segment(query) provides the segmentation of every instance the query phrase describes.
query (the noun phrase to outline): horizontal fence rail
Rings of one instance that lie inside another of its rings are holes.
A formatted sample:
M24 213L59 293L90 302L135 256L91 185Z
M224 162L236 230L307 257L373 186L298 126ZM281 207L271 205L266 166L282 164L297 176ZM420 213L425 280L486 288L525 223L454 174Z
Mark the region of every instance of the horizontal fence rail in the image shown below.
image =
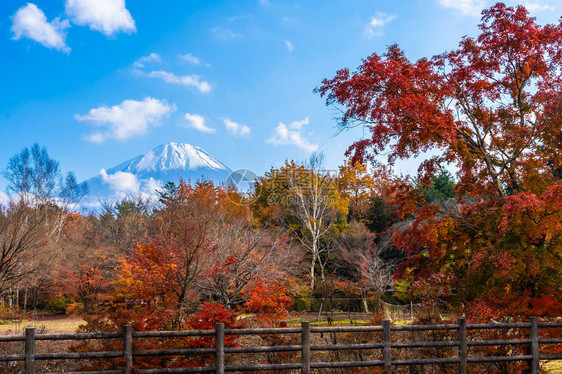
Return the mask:
M383 367L386 373L391 373L393 367L408 365L430 365L457 364L459 373L466 374L470 363L494 363L515 361L528 362L531 374L539 374L541 360L562 360L562 354L540 354L540 344L562 345L562 338L540 338L538 328L562 328L562 323L550 322L538 322L536 317L532 317L529 322L517 323L467 324L463 318L456 324L392 326L389 320L384 320L381 326L355 326L321 327L310 326L310 322L303 322L299 328L225 329L224 324L218 323L214 330L170 331L133 331L133 327L129 325L123 326L122 332L61 334L35 334L35 328L26 328L24 336L0 336L0 348L2 343L17 342L24 342L24 354L0 354L0 362L12 362L23 361L26 374L36 374L36 361L51 360L122 359L122 369L90 371L86 373L102 374L119 373L131 374L184 373L214 373L260 371L295 370L305 374L310 374L312 369L377 367ZM118 351L55 353L36 353L36 341L56 341L67 340L80 341L114 339L121 340L123 349ZM214 366L197 367L138 369L134 371L134 357L190 356L191 355L214 355ZM208 337L214 339L214 347L152 350L134 350L133 339L178 338L183 337ZM229 354L268 353L276 352L300 352L300 363L226 365L225 355ZM301 345L256 346L252 347L230 347L225 345L225 336L272 335L301 335ZM381 341L353 344L327 344L319 345L311 344L311 334L338 333L375 333L381 333ZM320 362L312 360L313 352L345 351L380 350L383 359L375 360ZM405 331L457 331L457 340L392 342L392 333ZM457 357L397 359L391 355L395 350L417 348L438 348L449 347L457 348ZM467 338L467 331L490 330L508 330L521 329L528 330L528 338L522 339L472 340ZM469 347L500 346L519 345L528 347L526 354L514 356L468 356Z

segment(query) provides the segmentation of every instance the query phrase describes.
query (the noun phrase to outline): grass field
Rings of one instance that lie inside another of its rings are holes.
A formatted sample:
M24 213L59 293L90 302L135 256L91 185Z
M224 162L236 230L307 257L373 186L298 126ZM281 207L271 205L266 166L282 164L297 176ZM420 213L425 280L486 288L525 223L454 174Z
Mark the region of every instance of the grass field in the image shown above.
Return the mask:
M0 335L16 335L23 334L26 327L35 327L38 333L73 333L82 324L84 324L84 320L79 317L57 316L53 316L49 317L40 317L29 320L24 320L16 322L12 322L7 324L0 324Z
M562 361L560 360L551 362L545 364L544 368L546 372L546 373L553 374L561 374L562 372Z

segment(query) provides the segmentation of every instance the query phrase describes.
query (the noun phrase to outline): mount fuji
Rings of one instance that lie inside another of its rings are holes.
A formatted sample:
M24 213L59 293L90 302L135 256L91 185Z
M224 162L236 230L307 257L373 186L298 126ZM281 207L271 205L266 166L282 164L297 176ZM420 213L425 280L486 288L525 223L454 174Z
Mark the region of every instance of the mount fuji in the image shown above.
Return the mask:
M130 195L137 195L146 196L155 195L155 191L169 181L177 183L181 178L187 182L195 182L199 180L211 180L216 184L223 183L231 173L231 169L201 148L190 144L170 142L159 146L143 155L138 156L109 169L102 169L98 175L87 180L89 191L83 205L96 206L101 201L120 199Z

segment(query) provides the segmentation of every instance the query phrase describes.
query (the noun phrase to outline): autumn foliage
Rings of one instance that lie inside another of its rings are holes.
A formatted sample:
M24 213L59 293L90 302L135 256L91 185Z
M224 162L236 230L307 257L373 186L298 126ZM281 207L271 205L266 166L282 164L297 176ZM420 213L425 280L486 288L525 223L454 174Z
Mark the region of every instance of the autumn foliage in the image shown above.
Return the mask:
M408 261L402 264L396 277L407 285L413 297L454 308L465 306L467 313L477 319L530 314L557 315L561 313L561 221L562 105L560 64L562 60L562 25L538 25L522 6L514 8L499 3L482 12L481 34L477 38L465 37L457 50L412 62L397 45L390 46L386 53L370 55L355 73L343 68L331 79L325 79L319 91L330 103L343 105L342 125L364 124L372 136L352 144L348 152L353 162L369 161L387 150L389 163L431 151L437 155L422 163L418 180L426 188L444 164L453 164L457 167L456 201L445 204L426 202L415 186L398 179L389 197L396 208L396 218L409 223L393 233L394 243L408 253Z
M286 320L289 316L288 309L293 303L290 297L291 291L286 281L277 280L267 283L260 279L248 290L248 300L244 306L245 310L257 313L258 319L264 322L275 325L275 323Z
M121 331L124 324L132 324L135 330L212 330L218 322L230 329L246 327L286 327L295 310L321 312L348 299L347 310L372 313L371 323L380 323L389 304L417 305L414 323L456 322L461 315L471 322L524 320L533 315L545 320L562 316L562 25L539 25L522 6L512 7L499 3L483 11L479 35L462 39L455 50L415 61L396 45L367 57L355 71L341 69L317 89L327 102L342 109L341 127L364 126L367 136L351 145L337 174L323 170L321 154L313 154L307 162L288 161L257 179L254 195L241 196L235 189L207 181L168 183L160 190L157 202L133 197L105 205L101 214L88 216L59 207L51 196L36 206L14 201L0 209L0 318L21 318L30 309L60 310L82 315L86 322L79 332ZM135 338L135 350L213 347L213 336L164 339ZM212 365L210 354L196 357L135 357L135 369ZM397 161L424 157L416 177L395 175L393 168ZM72 346L77 351L121 351L118 341L101 340ZM298 337L266 334L252 336L267 345L299 345ZM523 354L524 347L473 347L473 352L485 354ZM296 353L266 352L259 360L270 363L295 362ZM88 365L97 370L121 368L121 358ZM504 362L496 368L507 374L523 367ZM354 343L357 335L341 335L340 343ZM445 331L421 337L434 340L450 333ZM493 338L490 332L477 331L473 338ZM448 355L444 347L420 352ZM241 344L235 336L227 336L227 346ZM364 334L357 339L367 344L376 335ZM545 337L560 337L554 332L540 328Z
M476 38L464 37L458 49L429 59L410 61L397 45L390 46L384 55L370 55L354 75L344 68L333 78L324 80L319 92L327 97L328 103L339 103L345 107L345 113L341 120L344 126L357 121L364 124L371 132L371 137L355 143L348 151L354 161L360 161L380 153L390 146L389 162L418 155L431 149L441 151L440 155L427 160L420 169L426 182L443 162L454 163L459 168L457 189L463 196L506 195L511 191L539 192L556 180L555 172L561 164L560 74L556 67L561 63L562 25L539 26L523 7L511 8L499 3L484 11L480 35Z

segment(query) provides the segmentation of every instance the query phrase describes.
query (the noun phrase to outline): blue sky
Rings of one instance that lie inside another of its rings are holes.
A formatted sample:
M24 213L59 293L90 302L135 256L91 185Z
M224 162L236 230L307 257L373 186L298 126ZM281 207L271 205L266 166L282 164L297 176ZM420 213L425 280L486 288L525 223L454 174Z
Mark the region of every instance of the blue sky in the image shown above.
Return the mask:
M463 35L476 35L480 10L493 4L485 0L353 0L283 1L277 0L221 1L42 0L25 1L3 0L0 4L0 83L0 168L4 169L11 155L36 142L46 147L53 158L59 160L64 171L73 170L80 181L97 175L102 168L108 168L169 141L192 143L200 146L233 169L248 168L260 173L289 159L303 160L316 148L326 153L326 167L335 168L343 162L345 149L364 134L360 128L334 136L336 129L335 112L312 90L342 67L356 68L371 52L383 53L387 45L398 43L413 60L455 48ZM530 0L524 3L541 24L556 22L562 13L556 0ZM398 171L415 173L416 161L398 163ZM4 191L5 181L0 179L0 188Z

